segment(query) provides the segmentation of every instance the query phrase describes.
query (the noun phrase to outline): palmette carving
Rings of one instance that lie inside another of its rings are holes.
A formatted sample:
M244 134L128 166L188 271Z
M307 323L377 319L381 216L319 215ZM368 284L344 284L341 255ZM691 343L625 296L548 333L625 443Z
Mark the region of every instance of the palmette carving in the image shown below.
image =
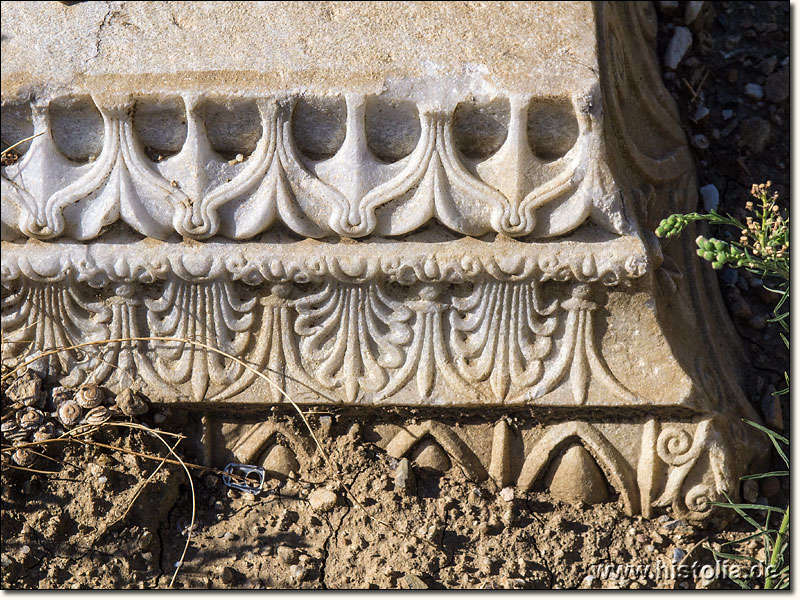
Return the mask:
M56 291L42 283L27 283L4 299L3 327L8 337L3 356L20 357L97 338L110 340L88 351L97 358L89 370L94 381L122 390L138 377L160 393L218 402L237 396L255 381L259 370L269 376L268 393L276 403L282 400L289 378L310 389L328 390L345 401L392 402L402 393L439 404L452 402L454 397L463 402L532 402L566 385L576 405L587 402L590 379L624 403L639 402L610 372L597 349L592 326L597 305L586 298L590 288L578 285L568 300L544 299L536 281L480 281L466 298L444 293L444 284L417 283L418 300L398 301L369 272L359 268L338 273L341 278L367 278L363 283L328 282L313 292L303 292L293 299L295 288L285 283L273 283L268 294L254 293L252 287L216 278L190 282L211 268L204 262L184 257L173 265L179 278L169 278L162 284L132 284L92 277L93 286L112 282L113 292L105 302L88 303L76 297L65 279ZM90 368L62 361L59 371L79 379ZM249 368L203 346L214 348L245 361ZM121 266L118 276L124 280L127 270ZM154 299L152 285L162 286ZM150 271L140 272L147 282Z
M245 301L238 298L232 284L214 281L204 284L187 284L180 281L168 281L160 298L146 301L148 326L154 337L175 337L177 341L150 341L154 357L153 366L159 377L170 384L183 388L185 384L189 386L191 396L196 400L204 400L210 390L212 395L232 385L245 375L246 370L242 365L189 342L194 341L216 348L234 356L244 355L250 341L255 298Z
M327 389L341 388L347 401L354 402L362 390L376 392L385 386L389 379L387 369L400 367L403 360L403 347L411 341L411 331L406 323L411 316L411 310L387 296L377 284L371 283L364 286L332 284L325 284L319 292L295 301L298 316L294 327L300 338L299 345L300 353L311 374Z
M108 308L101 303L92 301L85 297L73 281L67 280L60 283L23 282L15 291L3 289L2 309L3 355L17 359L36 356L46 351L61 350L42 357L31 364L31 368L47 373L65 374L64 385L76 385L83 382L88 374L97 364L96 352L91 347L69 348L81 344L108 338L108 322L112 316Z
M557 301L544 305L537 287L532 283L483 283L478 285L469 298L453 300L457 311L449 314L456 365L466 379L473 382L489 379L494 396L501 401L506 398L513 382L515 389L530 387L539 381L544 373L543 359L550 353L552 345L551 337L558 322L555 312L558 307Z

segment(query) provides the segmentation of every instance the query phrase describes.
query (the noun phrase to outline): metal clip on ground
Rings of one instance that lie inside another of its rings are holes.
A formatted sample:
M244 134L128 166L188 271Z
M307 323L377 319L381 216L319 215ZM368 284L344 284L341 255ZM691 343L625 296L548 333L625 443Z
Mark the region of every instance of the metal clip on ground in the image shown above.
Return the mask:
M229 463L224 470L227 475L223 475L223 483L227 486L247 493L258 494L261 490L265 480L265 469L252 465L248 465L233 463ZM235 475L240 478L247 480L247 483L240 483L232 480L231 475ZM252 477L253 473L257 475L258 481L253 481Z

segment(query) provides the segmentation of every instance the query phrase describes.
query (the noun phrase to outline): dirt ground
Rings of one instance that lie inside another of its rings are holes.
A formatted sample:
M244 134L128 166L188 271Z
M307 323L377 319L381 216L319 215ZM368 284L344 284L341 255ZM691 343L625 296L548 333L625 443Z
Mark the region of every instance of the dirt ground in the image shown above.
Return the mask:
M159 463L130 453L166 456L164 445L147 431L105 426L83 443L54 444L47 454L55 461L39 457L31 473L3 463L0 491L2 499L0 571L3 589L70 588L167 588L179 564L174 588L481 588L737 588L731 580L703 576L692 564L715 564L706 546L746 535L749 525L734 518L721 532L696 528L667 514L652 520L625 516L616 500L590 507L558 503L537 492L513 497L490 483L473 484L456 468L444 474L414 467L410 483L396 481L400 464L334 412L330 433L321 439L336 468L319 463L299 479L269 479L259 496L227 488L217 474L192 470L193 493L182 466ZM693 47L666 83L678 102L696 152L700 186L713 183L720 192L720 212L735 212L745 204L751 184L771 180L788 207L788 110L789 2L719 2L692 22ZM778 339L776 326L765 322L775 301L755 278L723 269L719 279L733 319L751 355L755 374L747 394L769 425L789 430L788 396L776 406L770 394L781 387L789 355ZM192 440L201 439L200 415L152 405L146 414L128 420L187 435L176 450L185 462L203 463L202 451ZM659 52L662 57L676 26L683 26L687 2L659 2ZM774 505L787 505L789 480L765 482L757 492ZM602 571L609 564L641 565L650 572ZM688 567L687 577L658 576L676 562ZM274 415L305 434L300 419L288 411ZM741 545L741 552L763 559L757 540ZM355 504L337 479L349 488L362 505ZM114 445L129 452L112 451L96 444ZM182 563L181 558L189 532L192 536ZM762 99L754 89L747 84L761 85ZM318 415L310 423L319 431Z

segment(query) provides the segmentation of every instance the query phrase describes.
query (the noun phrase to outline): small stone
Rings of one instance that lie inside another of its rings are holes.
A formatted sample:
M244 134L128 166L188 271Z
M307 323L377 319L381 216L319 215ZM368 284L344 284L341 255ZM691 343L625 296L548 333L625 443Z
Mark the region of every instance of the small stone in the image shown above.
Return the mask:
M686 552L682 549L677 547L673 549L673 560L674 562L678 562L686 556Z
M720 201L719 192L717 188L714 184L708 184L700 188L700 191L703 203L704 210L707 212L715 211L718 209Z
M673 35L668 44L665 54L664 63L667 68L674 71L683 59L692 44L692 35L688 28L679 26L675 28Z
M130 389L125 389L115 396L115 403L125 416L138 416L147 413L149 409L147 404Z
M419 577L411 573L404 573L403 579L409 589L429 589L429 586Z
M722 113L722 119L726 121L730 119L734 116L734 111L730 109L723 109L721 115Z
M760 154L765 148L769 140L771 132L771 126L769 121L758 117L754 117L743 122L740 126L740 144L749 149L756 154Z
M308 500L313 510L324 513L329 512L337 505L338 498L336 493L326 488L318 488L311 492L308 497Z
M773 55L761 61L758 66L759 70L764 74L762 75L768 76L772 73L777 65L777 56Z
M234 571L230 567L226 566L221 569L220 578L223 584L229 585L233 582L234 576Z
M307 571L305 567L301 565L296 564L289 567L289 573L292 578L298 581L302 581L306 577Z
M229 531L230 532L226 532L223 536L223 539L227 541L231 541L235 540L236 535Z
M761 412L764 417L766 426L771 429L779 432L784 430L784 423L780 398L768 392L761 401Z
M758 497L759 489L758 483L754 480L746 480L742 482L742 496L745 501L751 504L755 503Z
M20 553L23 555L27 555L29 552L30 554L31 548L27 545L23 545L20 549Z
M414 473L409 460L405 457L399 461L399 462L395 472L394 485L395 491L409 495L415 493L416 489L416 483Z
M300 467L299 463L293 451L285 446L278 444L274 444L269 450L262 464L268 475L281 479L285 479L293 472L298 472Z
M779 479L776 477L772 476L763 479L761 485L761 492L764 497L768 498L772 498L778 495L781 487Z
M686 7L684 15L684 21L687 25L693 23L700 13L704 7L706 1L700 0L695 0L686 2Z
M699 122L705 119L710 113L710 109L703 105L697 107L692 117L692 121Z
M777 104L784 102L789 98L790 89L789 68L782 68L782 69L770 75L765 82L765 94L768 101Z
M163 424L166 420L166 416L163 413L159 412L154 415L153 416L153 420L155 424L159 425Z
M514 492L514 488L510 487L505 487L500 491L499 495L502 500L506 502L511 502L514 498L515 494Z
M296 565L299 561L299 553L294 549L287 546L283 545L278 547L277 551L277 555L280 560L285 564L290 565Z
M645 544L649 542L650 538L644 534L640 533L636 535L636 541L641 544Z
M744 94L748 97L757 101L763 99L764 95L764 91L761 85L754 83L749 83L745 85Z

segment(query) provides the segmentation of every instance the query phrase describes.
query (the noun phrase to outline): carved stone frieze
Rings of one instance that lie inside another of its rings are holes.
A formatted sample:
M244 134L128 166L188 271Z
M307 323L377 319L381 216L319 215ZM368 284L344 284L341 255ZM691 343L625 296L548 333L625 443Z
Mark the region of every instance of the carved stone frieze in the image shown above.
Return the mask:
M709 270L698 264L689 235L662 246L651 232L663 215L694 209L697 199L693 162L673 102L661 83L655 52L655 14L649 3L396 4L350 3L203 4L221 29L167 27L161 23L197 22L192 3L120 3L115 14L138 30L136 41L112 18L91 48L80 43L86 22L106 22L95 3L42 5L34 18L26 3L9 2L2 13L4 41L37 39L3 54L3 148L19 142L2 166L2 361L11 367L25 363L70 386L90 380L114 392L133 386L155 401L212 410L252 411L285 403L371 410L404 407L432 411L429 419L401 429L377 417L379 442L389 454L461 467L468 476L526 489L554 485L562 496L572 468L603 476L631 514L666 506L699 519L708 501L736 488L735 479L760 455L758 440L744 450L733 443L741 416L757 420L739 385L743 357ZM312 460L314 446L266 420L246 432L222 427L223 447L244 462L262 455L271 470ZM461 429L453 424L454 409L498 411L498 417ZM501 412L527 411L527 420L511 425Z

